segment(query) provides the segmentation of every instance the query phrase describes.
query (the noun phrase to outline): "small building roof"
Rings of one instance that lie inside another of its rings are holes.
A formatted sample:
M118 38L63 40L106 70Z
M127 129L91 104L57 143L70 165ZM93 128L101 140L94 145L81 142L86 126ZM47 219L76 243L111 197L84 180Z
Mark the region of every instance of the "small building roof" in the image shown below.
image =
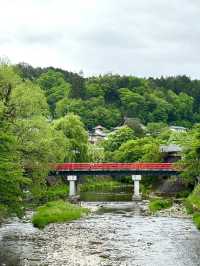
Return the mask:
M94 129L104 129L104 127L100 125L96 125L98 126L94 127Z
M182 147L178 145L174 144L170 144L168 145L161 145L160 147L160 151L162 152L169 153L173 152L177 152L177 153L182 151Z
M187 128L180 126L170 126L170 129L179 130L187 130Z

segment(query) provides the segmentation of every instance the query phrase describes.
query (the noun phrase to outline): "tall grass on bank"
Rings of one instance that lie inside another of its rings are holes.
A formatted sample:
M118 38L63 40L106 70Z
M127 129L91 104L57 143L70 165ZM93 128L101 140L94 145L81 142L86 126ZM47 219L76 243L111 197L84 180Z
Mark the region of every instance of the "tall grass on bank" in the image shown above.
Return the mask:
M171 207L173 203L172 200L168 199L152 199L149 204L149 209L151 213L154 213L161 210L162 209L170 208Z
M193 220L198 229L200 230L200 185L197 185L195 189L194 190L185 201L185 206L187 210L188 214L192 214L193 216Z
M33 217L32 221L34 226L40 228L40 229L44 228L47 224L52 223L61 223L63 222L75 220L80 218L83 216L87 215L89 212L89 210L85 208L60 200L58 201L53 201L46 204L38 208L36 212Z

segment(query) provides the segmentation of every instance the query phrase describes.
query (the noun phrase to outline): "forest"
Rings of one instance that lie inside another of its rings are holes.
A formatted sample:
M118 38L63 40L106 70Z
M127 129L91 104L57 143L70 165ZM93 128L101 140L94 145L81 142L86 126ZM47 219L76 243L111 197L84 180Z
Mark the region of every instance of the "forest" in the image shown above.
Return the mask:
M140 78L133 76L124 76L109 74L85 78L80 74L70 72L60 69L51 67L45 68L35 68L28 64L22 63L15 65L5 62L1 62L0 67L0 197L0 215L7 212L21 214L25 206L27 195L35 202L44 202L50 193L46 183L46 178L50 169L51 163L60 162L99 162L103 161L128 162L144 161L161 162L165 159L159 148L161 144L168 144L173 143L180 144L183 148L183 159L179 162L185 169L183 177L189 183L194 184L197 177L200 173L200 80L193 80L186 76L151 78ZM107 139L97 146L89 143L88 136L88 131L93 129L97 125L101 125L111 131L116 127L120 128L109 134ZM181 133L172 133L169 129L170 124L187 127L187 132Z

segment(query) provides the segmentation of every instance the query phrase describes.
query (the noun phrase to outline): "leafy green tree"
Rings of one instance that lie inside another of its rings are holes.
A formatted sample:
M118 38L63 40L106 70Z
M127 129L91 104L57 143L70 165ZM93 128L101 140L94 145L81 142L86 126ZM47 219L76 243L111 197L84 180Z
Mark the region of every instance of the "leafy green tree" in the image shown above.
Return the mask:
M68 97L71 89L71 85L64 80L64 77L62 73L54 71L55 70L49 70L45 73L41 74L41 75L37 81L39 85L45 92L47 99L48 104L49 104L52 115L54 115L56 104L58 101Z
M84 127L84 125L81 121L78 115L70 114L66 115L66 116L56 120L53 123L53 128L59 131L62 131L68 141L68 148L66 161L71 162L81 162L88 161L88 135Z
M137 137L141 137L144 136L144 132L145 130L142 124L141 123L140 119L131 117L126 117L124 123L126 125L133 130L134 130L134 132Z
M105 93L104 91L101 85L101 84L93 82L91 82L87 81L86 84L86 92L87 98L96 97L103 96L103 98Z
M129 140L135 139L136 138L133 130L130 128L126 126L122 126L124 127L121 127L115 131L109 134L107 139L103 142L103 146L106 151L110 151L112 152L116 150L125 142Z
M18 147L16 139L12 132L11 127L12 124L15 120L15 112L14 107L11 106L10 101L11 94L14 87L20 82L20 78L15 74L12 67L6 64L2 64L0 67L0 129L1 127L0 136L0 204L7 206L9 210L16 213L20 213L20 207L22 200L23 193L21 187L29 181L27 179L23 178L21 165L20 164L20 158L18 152Z
M146 130L148 134L155 137L161 134L164 130L168 129L168 125L164 123L160 122L151 122L147 124L147 126Z
M44 94L42 90L36 85L35 85L29 81L20 84L15 87L12 92L11 99L11 103L14 107L15 105L16 114L17 118L29 118L33 116L45 116L47 117L49 113L48 106L45 95Z
M101 162L105 161L105 156L104 149L101 147L96 145L90 144L88 146L88 153L89 161L92 162Z
M126 88L123 88L119 90L120 96L121 101L124 112L124 114L128 117L136 117L143 118L142 113L143 108L140 108L143 106L144 108L145 101L144 97L141 95Z
M182 175L187 181L194 184L196 181L196 179L200 177L200 127L198 124L186 137L182 145L184 147L182 159L180 163L180 167L185 170L182 174Z
M115 161L120 162L128 162L147 161L157 162L161 161L162 157L160 152L159 149L159 143L152 138L148 137L144 137L146 138L134 139L136 140L130 140L122 144L119 149L115 152L113 157Z

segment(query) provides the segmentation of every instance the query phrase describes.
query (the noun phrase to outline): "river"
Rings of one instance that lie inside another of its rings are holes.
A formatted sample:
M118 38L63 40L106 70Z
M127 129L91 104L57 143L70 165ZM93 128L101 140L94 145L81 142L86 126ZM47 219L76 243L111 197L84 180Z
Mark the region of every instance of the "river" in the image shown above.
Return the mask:
M141 203L137 204L132 202L114 202L112 203L83 203L93 209L100 205L100 210L93 213L89 216L80 220L69 223L59 224L52 224L48 226L42 231L34 228L28 220L20 221L16 219L4 224L0 229L0 266L43 266L47 265L58 266L117 266L180 266L184 265L191 266L195 266L200 265L200 233L195 227L190 219L178 218L145 216Z

